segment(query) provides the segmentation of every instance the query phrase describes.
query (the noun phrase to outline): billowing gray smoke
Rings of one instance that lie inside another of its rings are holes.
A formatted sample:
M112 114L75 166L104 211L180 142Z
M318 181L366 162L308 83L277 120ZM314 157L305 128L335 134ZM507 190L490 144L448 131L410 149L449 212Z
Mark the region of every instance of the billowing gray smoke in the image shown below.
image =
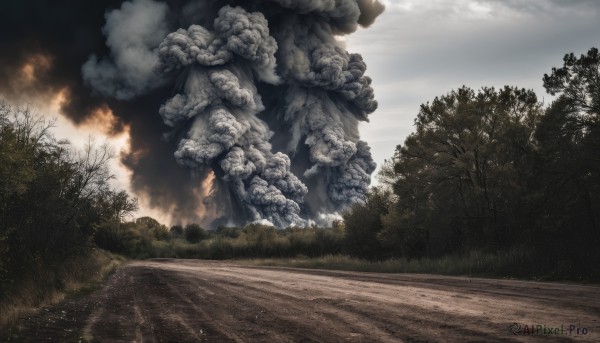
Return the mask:
M354 203L364 201L375 166L368 145L359 139L358 124L377 108L370 79L364 75L366 66L360 55L347 53L335 36L353 32L359 25L370 25L385 7L375 0L304 0L192 1L176 13L165 4L149 0L133 0L108 13L104 30L111 53L110 58L91 57L82 68L85 81L99 94L128 99L171 81L176 91L158 110L165 124L173 129L166 137L180 140L174 155L180 165L196 170L212 169L217 177L210 195L221 220L238 224L265 219L278 226L305 225L316 217L342 210ZM191 25L168 34L165 28L187 22Z

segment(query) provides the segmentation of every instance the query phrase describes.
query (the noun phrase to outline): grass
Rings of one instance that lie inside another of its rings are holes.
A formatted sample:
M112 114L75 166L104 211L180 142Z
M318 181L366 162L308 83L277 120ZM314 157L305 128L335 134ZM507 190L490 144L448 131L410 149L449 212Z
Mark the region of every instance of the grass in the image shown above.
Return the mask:
M269 258L247 259L235 260L241 264L259 266L268 266L352 271L392 273L421 273L432 274L511 278L541 280L555 280L588 281L584 279L578 280L560 273L560 271L544 268L543 263L534 256L525 251L515 250L497 253L473 252L461 255L450 255L438 258L407 259L403 258L378 261L365 260L343 255L332 255L316 258L301 257L293 258Z
M309 244L317 240L305 239L308 243L296 238L307 238L303 236L275 236L264 242L243 234L237 238L218 237L205 240L198 243L189 243L182 239L174 239L170 241L154 241L132 257L139 258L158 257L235 260L243 264L256 265L373 272L396 273L427 273L432 274L511 278L534 280L542 280L588 282L596 283L600 281L597 267L579 265L572 259L562 258L557 254L547 250L531 249L524 247L494 252L478 250L460 254L453 254L432 258L396 258L378 261L355 258L337 253L341 249L332 249L341 244L334 240L322 249L316 244Z
M76 257L52 270L41 268L19 281L18 285L12 285L13 291L8 293L0 302L0 331L14 329L20 317L36 313L42 308L59 302L69 295L81 294L85 295L97 288L98 284L125 262L125 258L99 249L94 249L90 254Z
M212 237L196 243L190 243L183 239L175 238L168 241L162 241L154 240L141 247L133 249L128 255L135 259L156 258L174 258L219 259L227 259L261 257L288 257L303 254L311 256L321 256L329 252L339 250L341 244L320 242L316 239L304 241L282 236L275 236L263 241L243 235L237 238L221 237Z

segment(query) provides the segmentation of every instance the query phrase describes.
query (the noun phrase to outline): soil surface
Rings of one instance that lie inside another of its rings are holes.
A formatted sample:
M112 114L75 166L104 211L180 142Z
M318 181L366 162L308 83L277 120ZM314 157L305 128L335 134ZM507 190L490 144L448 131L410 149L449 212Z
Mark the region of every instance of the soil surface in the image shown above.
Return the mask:
M410 274L386 274L243 266L225 262L163 259L131 262L112 275L104 288L86 296L73 298L21 321L22 330L2 341L91 342L514 342L600 342L600 287L568 284Z

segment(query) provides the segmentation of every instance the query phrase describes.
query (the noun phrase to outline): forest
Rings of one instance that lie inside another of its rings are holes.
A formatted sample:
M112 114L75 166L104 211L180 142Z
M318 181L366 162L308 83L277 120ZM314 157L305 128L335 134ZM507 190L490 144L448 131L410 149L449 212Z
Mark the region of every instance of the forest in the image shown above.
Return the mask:
M377 262L396 260L411 261L445 259L449 257L476 256L481 253L512 257L508 262L487 268L500 276L535 277L564 280L598 280L600 276L600 56L595 47L583 55L566 54L562 64L543 76L543 86L555 99L546 106L533 91L515 87L471 89L465 85L420 106L414 124L414 130L381 168L378 186L372 188L366 202L356 204L329 228L310 227L281 229L257 223L241 227L219 227L211 231L196 224L166 226L149 217L133 218L138 201L126 192L111 188L108 162L113 156L110 147L90 141L83 151L74 150L68 141L54 139L50 132L53 123L29 109L0 104L0 301L14 294L24 282L32 279L61 288L65 265L103 249L132 258L167 257L220 259L346 256L353 259Z

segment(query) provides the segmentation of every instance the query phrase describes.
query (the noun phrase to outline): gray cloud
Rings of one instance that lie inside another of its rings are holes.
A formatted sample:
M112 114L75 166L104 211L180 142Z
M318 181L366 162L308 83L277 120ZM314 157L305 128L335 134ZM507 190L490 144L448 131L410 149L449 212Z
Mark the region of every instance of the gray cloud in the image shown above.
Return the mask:
M371 181L370 175L374 172L376 165L372 158L369 147L365 141L358 141L356 145L357 151L347 163L336 168L333 174L332 181L329 185L328 191L331 198L337 203L345 205L360 202L366 201L366 193Z
M361 13L358 19L358 24L364 27L368 27L374 23L376 18L383 13L385 9L385 5L378 1L372 0L358 0L358 4L360 12Z
M196 68L192 68L182 94L177 94L162 105L159 111L166 125L173 127L182 122L190 119L201 113L211 104L218 99L216 91L211 82L206 71Z
M277 49L277 43L269 34L268 24L263 14L258 12L250 13L238 7L225 6L219 11L218 16L214 21L214 29L213 33L198 25L192 25L187 30L181 29L168 35L160 45L159 52L161 63L158 68L163 72L169 72L178 67L183 67L196 63L203 66L214 66L223 65L231 61L234 55L241 57L253 63L251 65L262 80L274 83L279 82L275 72L276 63L274 54Z
M106 14L106 23L102 31L107 36L106 44L111 50L111 59L99 59L93 54L82 67L83 78L95 91L106 96L113 96L119 99L130 99L160 85L160 78L153 72L158 60L155 49L168 32L166 20L168 9L166 4L150 0L134 0L130 2L125 2L120 9L114 10Z
M559 11L592 11L596 12L600 11L600 2L593 0L531 0L527 1L511 0L476 0L475 2L480 4L493 6L496 8L507 8L519 12L528 12L538 14L542 13L555 14Z
M175 157L181 164L192 168L207 164L221 154L231 149L250 128L248 123L238 121L235 116L224 108L213 108L207 116L200 116L196 117L192 126L186 139L182 139L176 152Z

